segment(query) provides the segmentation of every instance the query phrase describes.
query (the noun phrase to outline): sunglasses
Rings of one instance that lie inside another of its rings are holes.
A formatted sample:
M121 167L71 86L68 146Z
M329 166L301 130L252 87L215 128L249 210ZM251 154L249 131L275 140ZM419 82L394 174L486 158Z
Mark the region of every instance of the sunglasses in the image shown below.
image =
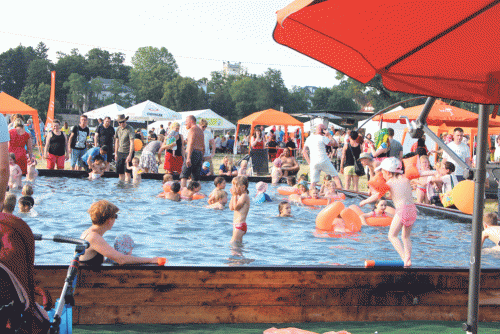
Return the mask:
M117 219L118 217L118 215L116 214L111 218Z
M118 121L119 124L125 123L125 121Z

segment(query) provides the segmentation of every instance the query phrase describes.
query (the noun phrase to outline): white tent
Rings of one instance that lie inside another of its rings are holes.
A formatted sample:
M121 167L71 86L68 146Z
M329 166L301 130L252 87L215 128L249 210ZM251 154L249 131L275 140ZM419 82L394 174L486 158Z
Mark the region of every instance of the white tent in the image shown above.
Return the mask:
M130 121L146 122L158 120L180 120L182 115L170 109L148 100L141 103L135 105L124 110L123 115L128 116Z
M203 109L205 110L187 111L178 113L182 116L182 121L178 121L181 126L180 132L184 134L185 126L184 128L186 118L191 115L196 117L198 123L200 119L205 118L208 122L208 127L212 130L229 130L236 129L236 126L210 109ZM152 123L148 125L148 132L154 127L157 131L162 123L165 129L166 129L169 122L167 121L158 121Z
M401 142L403 135L404 130L407 126L406 124L402 124L401 125L399 121L396 123L382 122L382 128L393 128L395 133L394 138L400 142ZM380 130L380 122L370 120L362 127L366 129L366 134L370 133L373 136L376 131ZM408 154L411 150L411 146L418 140L412 138L408 133L403 144L403 154ZM429 151L435 149L435 142L427 137L425 143ZM388 112L390 112L405 109L400 106ZM434 155L429 156L431 163L433 163ZM358 126L362 125L365 121L358 122Z
M90 119L95 119L108 117L109 116L113 121L117 116L119 114L123 114L123 110L125 110L125 108L115 103L110 105L109 105L83 113Z
M325 118L318 117L304 123L304 130L306 133L311 131L311 128L313 131L315 127L319 124L325 124L328 128L329 130L332 126L336 129L342 129L344 128L340 126L331 122L330 122ZM288 132L295 132L299 127L297 126L288 126ZM270 126L266 128L265 127L264 132L268 133L272 128L272 126Z

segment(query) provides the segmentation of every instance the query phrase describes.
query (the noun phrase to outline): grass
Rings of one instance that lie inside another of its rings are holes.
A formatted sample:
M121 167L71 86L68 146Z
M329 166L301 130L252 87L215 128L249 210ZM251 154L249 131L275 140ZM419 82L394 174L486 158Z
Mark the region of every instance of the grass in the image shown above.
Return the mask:
M484 212L497 212L498 208L498 201L494 199L487 199L485 202ZM217 173L218 166L220 166L225 155L226 154L216 154L212 160L213 161L215 173ZM367 180L367 176L362 176L359 181L359 192L368 192ZM38 162L38 168L42 169L46 169L46 161L40 158L40 156L38 152L38 148L34 148L34 153L37 158ZM309 174L309 165L303 161L299 161L300 169L298 175L305 174ZM235 162L239 161L245 155L237 155L233 157ZM159 167L159 173L165 173L163 166L163 158L162 163ZM70 162L66 161L65 165L65 169L70 169ZM345 178L343 175L339 175L341 179L343 184L345 185ZM136 152L135 156L140 157L140 152ZM269 166L269 170L271 169L272 165L270 162Z

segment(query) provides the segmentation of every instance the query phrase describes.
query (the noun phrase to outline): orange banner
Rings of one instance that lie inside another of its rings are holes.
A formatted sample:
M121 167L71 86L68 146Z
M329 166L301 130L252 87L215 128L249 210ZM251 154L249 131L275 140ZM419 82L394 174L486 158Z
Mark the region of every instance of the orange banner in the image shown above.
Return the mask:
M47 115L45 126L45 129L52 128L52 123L54 119L54 113L55 93L55 76L56 72L55 71L51 71L51 87L50 98Z

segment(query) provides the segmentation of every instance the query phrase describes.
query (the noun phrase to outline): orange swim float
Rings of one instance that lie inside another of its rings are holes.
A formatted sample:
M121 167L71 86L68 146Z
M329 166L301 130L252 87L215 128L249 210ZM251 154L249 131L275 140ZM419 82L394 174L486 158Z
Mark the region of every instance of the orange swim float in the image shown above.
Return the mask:
M323 206L328 205L329 201L329 199L327 198L304 198L300 201L305 205L310 206Z
M319 212L316 218L316 228L323 230L329 231L333 229L334 225L333 224L334 219L339 217L340 212L345 209L344 203L338 201L329 205L323 209Z
M277 190L280 195L288 196L294 194L298 194L299 192L299 190L297 188L289 186L284 186L286 187L279 187Z
M379 198L383 197L389 190L390 192L390 187L386 184L386 180L383 178L382 173L377 173L373 179L368 182L368 185L375 191L379 193Z
M393 219L393 217L368 217L370 218L366 218L366 221L367 225L372 226L390 226Z
M196 193L192 196L192 200L197 200L202 199L206 197L206 195L201 193Z
M349 208L345 208L347 209L342 210L340 214L340 215L345 222L345 226L346 232L359 232L361 229L362 224L359 215L353 210Z

